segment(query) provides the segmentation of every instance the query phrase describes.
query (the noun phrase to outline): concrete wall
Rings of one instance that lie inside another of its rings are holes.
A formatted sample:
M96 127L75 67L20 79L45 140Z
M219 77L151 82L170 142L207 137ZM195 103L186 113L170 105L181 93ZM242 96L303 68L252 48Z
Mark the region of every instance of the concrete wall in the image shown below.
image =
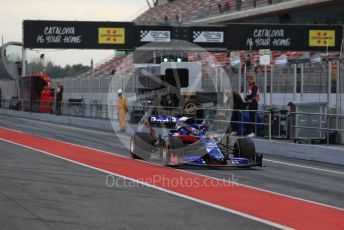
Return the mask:
M256 139L255 141L256 151L260 153L267 154L276 155L286 157L316 161L322 162L329 163L344 165L344 150L343 146L323 146L319 145L297 144L288 142L274 141L262 140Z
M0 114L2 115L6 115L10 116L30 119L42 121L49 122L57 124L69 125L74 126L88 128L103 130L113 130L113 129L109 120L101 120L82 118L77 117L59 116L48 114L33 113L27 112L16 111L3 109L0 109Z

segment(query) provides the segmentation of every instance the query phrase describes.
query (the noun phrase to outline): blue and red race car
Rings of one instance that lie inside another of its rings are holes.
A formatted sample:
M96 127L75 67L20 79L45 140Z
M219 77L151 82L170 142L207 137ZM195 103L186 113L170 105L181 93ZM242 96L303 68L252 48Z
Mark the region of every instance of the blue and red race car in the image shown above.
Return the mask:
M184 165L215 167L221 167L225 168L230 167L249 167L258 166L262 167L262 163L263 155L256 153L254 143L250 138L240 138L236 139L233 145L228 144L229 141L215 135L211 135L207 133L207 127L203 124L196 123L192 118L188 117L148 116L144 122L147 132L137 132L131 137L130 144L130 154L133 159L151 160L152 156L158 156L158 158L163 165L173 166Z

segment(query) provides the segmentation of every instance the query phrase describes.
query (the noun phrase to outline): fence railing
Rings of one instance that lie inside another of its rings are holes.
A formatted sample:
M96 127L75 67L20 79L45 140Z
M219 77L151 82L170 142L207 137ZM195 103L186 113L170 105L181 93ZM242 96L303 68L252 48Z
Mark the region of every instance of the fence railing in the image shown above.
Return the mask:
M221 108L198 108L191 114L187 114L182 107L170 107L134 105L128 108L128 112L127 121L132 124L139 124L148 115L174 116L181 115L189 116L198 121L205 122L210 132L229 133L235 130L239 136L246 135L245 131L249 125L254 127L254 133L258 136L266 138L270 140L274 138L279 139L291 139L295 142L318 143L325 143L327 144L339 142L340 134L344 132L344 115L324 113L308 113L302 112L276 113L273 109L267 110L240 110ZM87 104L83 103L82 99L73 101L56 103L52 101L34 101L14 99L8 100L1 99L0 102L0 108L4 109L15 110L26 112L43 113L67 116L89 118L93 119L114 120L118 120L118 109L116 105L100 104ZM254 115L254 119L250 119L250 112ZM232 119L234 113L236 113L236 118Z

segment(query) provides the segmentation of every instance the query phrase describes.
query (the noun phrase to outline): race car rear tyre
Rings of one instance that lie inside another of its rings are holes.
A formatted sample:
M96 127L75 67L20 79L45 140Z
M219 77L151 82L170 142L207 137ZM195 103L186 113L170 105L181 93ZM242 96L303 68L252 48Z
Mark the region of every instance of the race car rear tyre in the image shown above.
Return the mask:
M183 141L179 138L175 137L171 137L168 141L164 146L163 149L162 160L162 164L165 165L170 165L171 163L175 165L178 165L179 163L179 156L182 151L183 147Z
M141 159L146 160L150 158L151 154L154 149L154 147L152 143L152 139L149 133L140 132L136 132L131 138L130 143L130 154L133 159Z
M254 142L249 138L238 138L234 144L234 157L241 157L254 160L256 156L256 152Z

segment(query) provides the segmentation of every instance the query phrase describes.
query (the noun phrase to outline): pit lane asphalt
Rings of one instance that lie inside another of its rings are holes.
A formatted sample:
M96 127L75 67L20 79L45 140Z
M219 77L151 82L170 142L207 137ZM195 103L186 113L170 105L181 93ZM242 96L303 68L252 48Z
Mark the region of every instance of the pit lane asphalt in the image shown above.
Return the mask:
M114 177L117 182L109 187L106 182L106 174L29 149L0 140L0 229L33 229L37 230L44 229L142 229L237 229L273 229L271 226L198 203L147 187L140 185L134 186L120 178ZM29 132L28 125L21 122L20 126ZM39 129L36 124L32 130ZM66 133L56 132L66 136ZM6 124L11 123L8 118ZM1 124L5 123L2 118Z
M344 184L342 183L344 178L344 170L343 166L308 161L298 160L266 155L265 158L272 161L264 161L266 167L248 170L230 170L186 169L197 173L222 179L234 178L239 183L283 194L313 201L337 207L344 208ZM58 125L18 118L4 116L0 116L0 126L22 131L29 134L77 144L107 151L123 155L128 155L128 151L124 146L128 144L123 144L114 133L95 130L81 129L73 127ZM313 169L277 163L273 161L290 163L315 168ZM317 170L317 168L326 170L330 171ZM104 186L104 180L102 180L102 186Z

